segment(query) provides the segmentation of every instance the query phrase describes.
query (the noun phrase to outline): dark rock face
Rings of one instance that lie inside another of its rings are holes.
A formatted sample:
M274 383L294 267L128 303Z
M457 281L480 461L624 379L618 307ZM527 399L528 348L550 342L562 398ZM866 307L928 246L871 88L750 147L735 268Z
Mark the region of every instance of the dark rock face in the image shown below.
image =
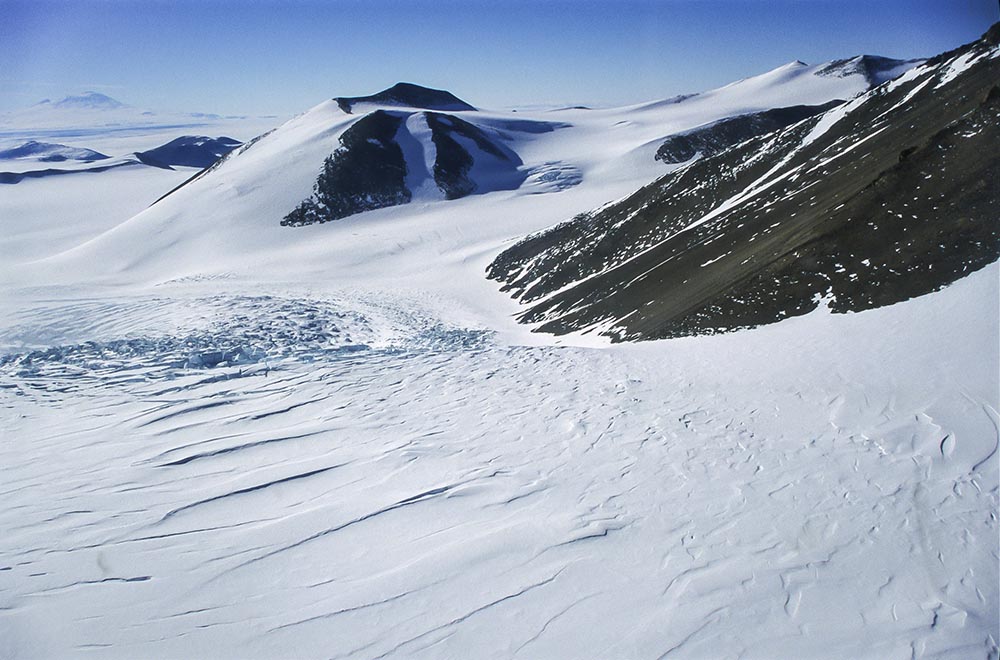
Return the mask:
M433 142L436 148L436 156L433 174L438 187L444 192L447 199L456 199L467 196L476 190L476 183L467 176L474 162L473 155L456 141L456 136L473 142L481 150L503 161L512 162L516 159L493 143L477 126L453 116L429 112L424 114L428 125L431 130ZM515 165L521 164L518 158Z
M145 164L157 167L166 168L177 166L207 168L242 144L240 141L227 137L212 138L205 136L182 136L156 148L142 152L137 152L136 157Z
M700 154L704 157L711 156L739 143L755 137L769 133L820 113L844 102L836 99L826 104L813 106L801 105L774 109L730 118L681 134L672 135L658 149L655 156L656 160L670 164L682 163Z
M409 203L413 193L407 186L408 167L401 141L415 146L419 138L409 132L406 122L411 118L426 121L435 154L434 164L428 173L445 198L450 200L494 190L517 188L525 179L526 173L520 171L521 159L501 141L502 133L489 126L481 127L452 115L434 112L415 112L378 110L360 118L340 137L341 147L327 158L311 197L284 218L282 226L296 226L336 220L365 211ZM420 163L413 163L418 182L425 166L421 148ZM531 122L523 122L529 130L539 131ZM554 130L545 123L544 130Z
M406 164L402 151L394 138L405 118L379 110L364 117L352 125L340 138L341 147L328 157L314 187L314 194L285 217L280 224L284 226L295 226L332 221L364 211L408 203L412 192L405 186Z
M342 110L349 114L353 112L353 105L367 103L388 106L418 108L442 111L475 111L475 108L447 91L428 88L409 83L401 82L385 90L369 96L357 97L339 97L334 99Z
M833 312L858 311L887 305L934 291L1000 258L1000 161L995 148L1000 142L1000 68L994 28L980 41L929 61L906 80L887 83L817 118L744 143L667 175L621 202L529 238L498 256L487 275L504 283L503 289L531 305L520 320L540 324L538 330L558 334L591 328L617 341L661 338L726 331L769 323L814 310L824 297Z

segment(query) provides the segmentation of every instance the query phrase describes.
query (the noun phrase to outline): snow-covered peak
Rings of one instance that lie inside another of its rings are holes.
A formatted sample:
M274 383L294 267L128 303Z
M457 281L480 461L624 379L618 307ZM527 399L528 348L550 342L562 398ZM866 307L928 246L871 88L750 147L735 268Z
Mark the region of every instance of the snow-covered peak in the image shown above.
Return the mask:
M41 102L52 107L63 109L78 109L111 110L127 107L125 104L107 95L92 91L87 91L80 95L76 96L68 96L57 102L48 102Z
M838 60L812 65L796 60L759 75L743 79L706 93L700 96L743 98L751 106L762 108L798 104L821 104L836 98L847 100L901 74L923 60L898 60L877 56L861 55L852 58Z
M29 158L44 162L56 162L69 160L88 161L107 159L107 156L91 149L67 146L67 145L30 140L19 146L4 150L0 150L0 160L8 160Z

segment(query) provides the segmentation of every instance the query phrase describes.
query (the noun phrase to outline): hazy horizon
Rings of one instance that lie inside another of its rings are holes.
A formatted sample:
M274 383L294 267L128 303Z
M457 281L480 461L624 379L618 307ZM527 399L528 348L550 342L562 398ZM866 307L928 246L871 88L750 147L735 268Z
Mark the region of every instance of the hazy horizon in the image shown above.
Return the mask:
M493 3L405 1L360 2L266 1L249 5L225 0L202 3L158 0L86 2L2 0L6 21L0 24L0 85L0 112L25 107L41 101L95 90L133 106L155 110L233 114L284 115L299 112L333 95L366 95L402 80L448 90L477 106L500 108L542 104L622 105L712 88L798 60L815 63L867 53L904 59L931 56L975 39L999 18L995 0L930 1L786 0L778 2L706 0L529 3L511 0Z

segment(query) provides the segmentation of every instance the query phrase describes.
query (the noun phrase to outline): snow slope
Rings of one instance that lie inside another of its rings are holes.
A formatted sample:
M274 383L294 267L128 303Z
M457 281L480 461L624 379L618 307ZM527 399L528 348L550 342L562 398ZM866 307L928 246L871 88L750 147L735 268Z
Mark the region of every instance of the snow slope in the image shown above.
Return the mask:
M997 267L993 266L933 295L874 311L836 317L821 311L752 332L604 349L513 346L418 314L395 298L300 293L225 283L223 295L210 282L170 284L145 297L41 302L15 316L2 342L61 346L7 359L0 369L4 478L0 547L0 648L7 657L407 657L950 658L997 657ZM235 348L263 347L268 359Z
M144 166L134 161L115 169L97 173L82 172L68 176L45 178L27 178L14 185L0 185L0 215L3 237L0 241L0 260L13 270L20 263L50 256L71 248L108 230L144 209L166 191L190 177L195 169L170 170ZM123 162L119 159L109 159L114 163Z

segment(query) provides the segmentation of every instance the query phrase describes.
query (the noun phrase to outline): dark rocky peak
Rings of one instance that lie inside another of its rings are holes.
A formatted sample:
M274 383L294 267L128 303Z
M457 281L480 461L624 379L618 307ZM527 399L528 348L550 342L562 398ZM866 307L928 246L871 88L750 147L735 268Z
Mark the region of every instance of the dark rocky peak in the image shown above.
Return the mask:
M369 96L353 97L338 97L334 99L345 113L352 113L354 106L358 104L369 104L394 107L405 107L444 111L473 111L477 109L447 91L428 88L410 83L400 82L385 90Z

